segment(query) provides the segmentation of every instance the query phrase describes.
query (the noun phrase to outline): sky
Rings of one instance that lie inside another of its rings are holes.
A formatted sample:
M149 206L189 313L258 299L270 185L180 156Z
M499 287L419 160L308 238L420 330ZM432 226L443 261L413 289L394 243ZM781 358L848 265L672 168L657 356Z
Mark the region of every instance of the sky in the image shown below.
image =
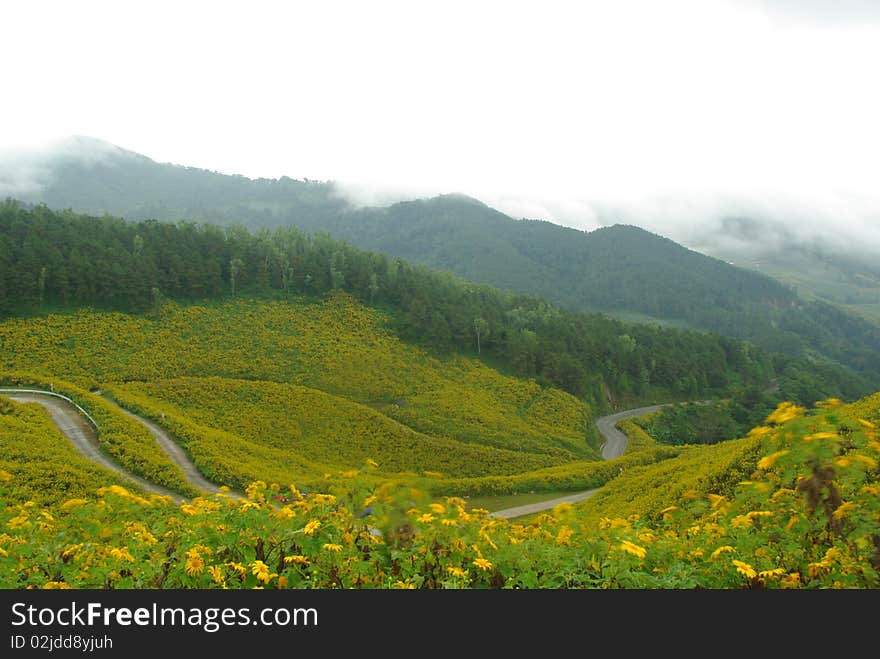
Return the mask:
M439 2L262 2L122 2L14 0L4 3L4 36L0 44L5 99L0 106L0 160L16 162L23 149L45 148L70 135L87 135L165 161L254 177L335 180L352 201L372 204L445 192L468 193L513 216L539 218L585 229L626 220L698 247L724 240L725 217L760 218L771 240L818 240L880 248L880 192L877 185L880 118L880 2L869 0L621 0L598 2L443 1Z

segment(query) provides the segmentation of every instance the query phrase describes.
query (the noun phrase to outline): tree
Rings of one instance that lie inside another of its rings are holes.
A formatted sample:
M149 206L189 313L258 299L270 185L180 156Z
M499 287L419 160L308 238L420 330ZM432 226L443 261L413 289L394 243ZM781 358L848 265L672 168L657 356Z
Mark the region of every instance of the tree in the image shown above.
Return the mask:
M345 257L343 252L339 251L335 251L332 255L330 265L331 283L333 290L339 290L344 286L345 282L344 270L345 266Z
M481 337L487 337L489 334L489 325L485 319L479 317L474 319L474 329L475 331L478 354L481 354Z
M40 272L38 279L39 299L39 306L41 310L43 305L47 276L47 268L44 266L42 266Z
M372 273L369 278L369 285L368 287L370 295L370 303L373 304L375 296L379 289L378 279L378 275L376 273Z
M232 258L230 261L230 279L232 296L235 296L236 292L236 282L237 278L244 266L244 262L239 258Z
M151 294L152 310L155 317L158 319L162 303L162 297L161 292L159 288L155 286L151 288Z

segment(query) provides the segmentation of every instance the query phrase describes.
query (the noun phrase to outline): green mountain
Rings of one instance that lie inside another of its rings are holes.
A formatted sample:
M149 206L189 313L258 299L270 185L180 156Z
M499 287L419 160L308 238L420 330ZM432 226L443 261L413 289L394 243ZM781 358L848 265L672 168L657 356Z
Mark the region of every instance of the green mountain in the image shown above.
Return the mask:
M364 251L325 234L309 234L293 227L252 233L240 228L225 229L216 225L149 221L134 223L110 216L92 217L38 206L28 210L11 201L0 203L0 315L40 315L51 310L65 311L85 307L158 315L164 300L205 303L242 296L287 300L298 295L319 297L342 290L387 313L390 325L403 340L420 343L438 354L474 354L509 373L559 387L602 408L642 400L698 399L730 394L734 389L775 389L778 395L804 403L835 395L848 399L870 390L872 383L831 364L809 363L805 359L766 352L742 342L714 334L642 324L628 324L604 315L566 312L537 297L518 296L385 255ZM0 352L35 352L35 346L5 344L0 335ZM76 339L55 337L52 347Z
M331 183L288 179L253 179L155 162L146 157L82 137L73 154L50 162L51 175L41 192L24 195L24 200L95 214L109 213L130 219L197 220L225 225L242 224L253 229L295 226L305 230L326 232L360 247L446 270L465 278L518 293L541 296L567 309L607 312L629 320L656 320L748 340L771 351L840 363L872 378L880 374L880 327L821 299L804 300L794 289L762 273L739 268L633 226L612 226L588 233L542 221L515 220L471 198L456 194L403 202L380 208L354 208L340 197ZM75 156L79 153L100 153L100 157Z

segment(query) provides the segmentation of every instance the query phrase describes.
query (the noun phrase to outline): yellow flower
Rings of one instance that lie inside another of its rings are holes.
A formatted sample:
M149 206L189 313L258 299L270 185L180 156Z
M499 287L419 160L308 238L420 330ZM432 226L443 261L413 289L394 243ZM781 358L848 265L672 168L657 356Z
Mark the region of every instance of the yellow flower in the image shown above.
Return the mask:
M440 472L424 470L423 475L429 478L440 479L444 477L444 474Z
M79 551L84 545L84 543L79 543L70 546L62 552L62 559L69 559Z
M225 578L223 575L222 569L218 566L208 566L207 570L211 576L215 583L221 585L225 583Z
M296 517L296 511L289 506L285 506L275 511L275 517L279 519L290 519Z
M493 564L489 561L481 557L474 560L472 564L481 570L486 571L492 568Z
M131 562L135 562L134 558L129 552L126 546L122 548L111 548L110 553L112 557L118 560L125 560Z
M710 559L714 559L723 553L728 552L735 553L735 550L732 546L727 545L719 547L710 554Z
M0 482L6 482L12 479L13 479L13 475L10 473L2 469L0 469Z
M768 570L763 570L758 572L758 577L763 579L776 577L785 574L785 568L775 568Z
M826 439L834 439L838 437L836 433L832 432L824 431L808 435L804 437L804 441L810 441Z
M446 513L446 508L443 504L437 503L432 503L428 505L432 512L438 515L442 515Z
M565 515L569 513L573 510L573 504L569 502L563 502L557 505L551 510L553 516L557 517Z
M204 559L201 556L197 549L191 549L186 552L185 572L191 576L196 576L204 571L205 565Z
M599 523L599 528L604 529L629 528L630 524L628 520L620 518L608 519L610 518L602 518Z
M498 549L497 545L494 543L492 539L485 530L481 529L479 533L480 537L484 539L493 549Z
M121 497L125 497L130 496L130 492L125 488L121 486L117 485L111 485L113 486L103 487L98 489L96 493L100 496L104 496L108 493L111 493Z
M852 454L852 459L862 464L869 469L876 469L878 465L878 462L872 458L868 456L860 454Z
M64 502L60 507L64 510L68 510L88 503L88 499L77 498L73 498Z
M252 500L257 499L261 500L265 497L261 491L267 489L267 484L263 481L258 480L250 483L246 488L245 492L247 497Z
M573 534L573 530L567 526L563 526L559 531L556 537L556 542L558 545L562 545L571 546L571 538Z
M447 572L453 576L458 578L462 578L466 577L466 572L462 568L455 566L447 566Z
M769 517L773 515L772 511L750 511L748 513L734 517L731 521L731 525L737 528L744 528L752 525L754 519L764 517Z
M620 544L619 548L625 552L635 556L639 558L645 558L647 551L646 549L629 541L625 540Z
M336 499L335 495L329 494L315 494L313 499L316 504L323 505L332 505L336 503Z
M343 548L343 546L339 544L330 543L326 543L322 545L322 549L332 552L336 552L336 553L340 552Z
M363 507L367 507L374 503L377 499L376 495L371 495L366 498L363 503Z
M368 458L365 463L374 468L379 468L379 464L374 460L370 458Z
M752 566L745 562L734 559L731 563L737 568L737 572L749 579L755 578L757 575L757 573Z
M877 425L865 419L860 418L856 421L864 427L870 429L877 429L878 427Z
M710 499L713 510L717 508L726 501L725 497L714 493L710 493L706 495Z
M226 565L235 570L240 576L244 576L246 573L246 569L243 564L235 562L227 562Z
M148 506L153 506L150 501L132 493L122 486L116 485L98 488L97 493L100 496L104 496L109 493L113 494L128 501Z
M753 428L749 431L747 436L750 438L760 438L765 436L771 433L772 429L766 426L760 426Z
M441 524L452 527L453 526L457 526L458 522L458 520L445 518L441 520Z
M772 423L781 424L796 418L805 412L805 408L798 406L791 402L785 401L787 402L780 403L774 412L767 417L767 422Z
M841 550L835 547L830 547L825 553L823 560L830 562L839 559L842 555Z
M781 583L787 586L796 587L800 584L801 580L800 574L797 572L793 572L780 579Z
M421 523L428 523L432 522L435 518L432 514L428 513L424 513L417 518L417 521Z
M308 563L309 559L303 555L289 555L284 557L284 564L290 564L294 563L303 565Z
M833 513L833 517L838 520L842 519L850 512L854 511L856 508L856 504L851 501L847 501L840 505Z
M773 466L778 459L789 453L789 450L782 450L763 457L758 461L757 465L758 469L766 470Z
M42 587L42 589L70 589L70 587L67 583L60 581L50 581L45 583Z
M321 525L321 522L318 520L311 520L304 526L304 533L307 535L313 535Z
M251 573L260 581L267 584L271 579L278 575L270 573L269 567L261 560L255 560L251 565Z

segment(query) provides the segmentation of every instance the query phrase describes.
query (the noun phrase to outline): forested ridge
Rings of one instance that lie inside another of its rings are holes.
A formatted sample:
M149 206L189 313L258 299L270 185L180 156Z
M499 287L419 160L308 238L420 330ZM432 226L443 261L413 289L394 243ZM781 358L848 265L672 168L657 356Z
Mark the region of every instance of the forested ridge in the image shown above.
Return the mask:
M535 297L520 296L464 281L452 275L353 247L325 234L309 234L292 227L250 232L241 227L221 227L198 223L128 222L118 218L82 216L69 211L55 212L42 205L30 209L9 200L0 206L0 313L8 316L84 306L151 314L168 298L184 303L239 296L318 296L342 290L385 312L394 330L403 338L442 352L474 353L505 371L562 388L602 408L635 400L689 398L719 394L738 389L778 387L778 396L807 403L829 395L853 398L869 390L870 384L836 366L763 351L742 341L699 332L626 323L597 314L569 313Z
M158 162L91 138L77 138L83 157L63 157L52 163L52 175L44 188L25 197L28 201L100 215L106 213L132 220L202 221L228 226L241 224L255 230L294 226L309 232L322 231L360 247L455 273L459 276L521 294L538 296L572 311L602 311L647 316L750 341L767 350L797 356L815 356L843 364L870 378L880 372L880 327L822 301L805 301L788 287L762 273L740 269L633 226L609 226L589 233L538 220L517 220L463 195L447 195L377 207L354 207L347 202L335 184L304 179L253 179Z

